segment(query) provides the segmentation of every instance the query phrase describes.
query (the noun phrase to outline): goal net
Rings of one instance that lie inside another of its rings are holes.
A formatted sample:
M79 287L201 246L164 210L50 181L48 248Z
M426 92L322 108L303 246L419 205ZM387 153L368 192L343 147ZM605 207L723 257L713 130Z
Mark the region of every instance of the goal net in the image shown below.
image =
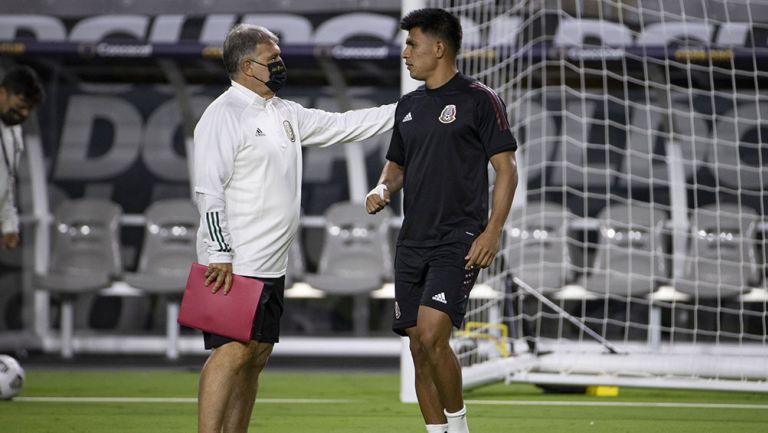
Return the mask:
M768 176L768 3L756 0L532 0L465 1L432 0L426 5L445 8L462 17L464 43L459 68L494 88L505 102L520 148L517 153L520 181L500 255L478 281L502 296L473 297L464 328L456 332L451 342L463 365L465 388L503 379L549 385L615 385L768 391L768 294L765 273L765 238Z

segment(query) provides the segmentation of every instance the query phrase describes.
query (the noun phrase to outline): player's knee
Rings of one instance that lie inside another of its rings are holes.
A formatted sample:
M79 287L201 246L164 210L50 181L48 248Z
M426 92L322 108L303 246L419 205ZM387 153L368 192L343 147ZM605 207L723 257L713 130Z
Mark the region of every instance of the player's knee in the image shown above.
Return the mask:
M430 357L434 354L448 347L448 340L442 333L432 329L426 328L428 329L420 329L418 335L418 344L421 350L426 356Z
M263 370L266 366L272 351L272 345L260 344L253 344L252 342L253 346L249 347L250 353L248 367L257 371Z
M415 362L418 362L424 355L424 351L420 341L415 336L411 336L410 339L409 346L411 354Z
M227 365L236 372L247 370L251 370L255 368L263 368L268 358L268 352L265 357L261 351L257 350L257 344L253 343L246 345L236 342L231 342L221 347L220 356L225 357Z
M269 358L269 353L265 353L267 354L260 354L255 358L252 361L252 368L259 372L263 370L266 366L268 362Z

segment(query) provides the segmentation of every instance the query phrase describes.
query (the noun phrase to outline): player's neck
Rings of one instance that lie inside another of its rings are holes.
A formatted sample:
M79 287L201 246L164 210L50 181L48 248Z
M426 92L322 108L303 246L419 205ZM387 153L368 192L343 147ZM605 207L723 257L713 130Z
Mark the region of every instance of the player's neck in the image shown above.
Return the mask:
M425 85L427 89L436 89L444 85L454 77L458 71L458 69L454 67L437 68L425 81Z

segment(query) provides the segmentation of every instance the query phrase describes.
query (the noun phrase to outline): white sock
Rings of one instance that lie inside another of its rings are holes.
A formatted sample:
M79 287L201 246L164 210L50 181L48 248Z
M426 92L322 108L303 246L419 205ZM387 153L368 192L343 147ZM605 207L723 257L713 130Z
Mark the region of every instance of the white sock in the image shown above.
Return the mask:
M427 433L447 433L448 429L448 424L427 424L426 427Z
M447 418L448 426L448 433L469 433L466 417L466 406L463 406L461 410L454 413L450 413L445 410L444 411Z

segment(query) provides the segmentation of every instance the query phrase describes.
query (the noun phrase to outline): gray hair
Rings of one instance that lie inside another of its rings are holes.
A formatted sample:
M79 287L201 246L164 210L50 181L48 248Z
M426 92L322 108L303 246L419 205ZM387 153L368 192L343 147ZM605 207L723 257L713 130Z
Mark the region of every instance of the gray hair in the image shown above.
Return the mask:
M238 24L231 29L227 35L223 47L223 60L225 68L230 78L234 79L239 71L239 63L246 57L252 54L255 49L257 44L272 42L276 44L280 41L277 36L265 27L251 24Z

